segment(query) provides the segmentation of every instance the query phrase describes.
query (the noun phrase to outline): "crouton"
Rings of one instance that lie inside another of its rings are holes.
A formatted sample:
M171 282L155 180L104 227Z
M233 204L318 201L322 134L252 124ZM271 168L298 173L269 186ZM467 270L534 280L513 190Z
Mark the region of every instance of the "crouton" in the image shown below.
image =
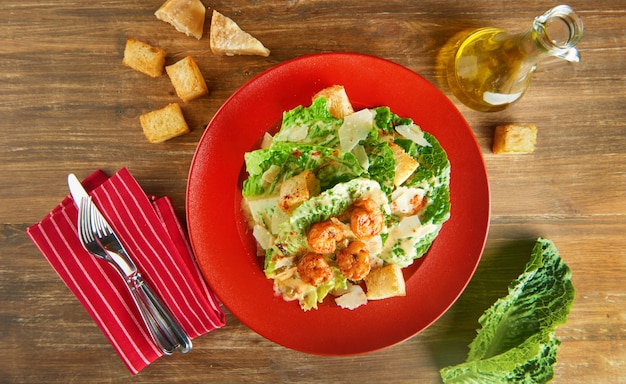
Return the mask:
M389 146L393 153L396 163L394 179L394 185L399 186L407 180L413 173L420 164L412 157L401 147L390 142Z
M127 38L125 49L124 51L123 64L135 70L152 77L157 77L162 76L165 62L166 52L162 49L158 48L133 38Z
M534 152L536 143L537 133L537 129L535 125L529 124L507 124L496 127L493 140L492 151L496 154L525 154Z
M145 135L149 142L154 143L159 143L189 132L189 128L184 118L180 105L176 103L172 103L163 108L147 113L140 116L140 121Z
M206 9L200 0L168 0L155 12L155 16L160 20L170 24L179 32L184 33L188 36L192 36L199 40L202 36L204 27Z
M319 181L315 175L309 170L306 170L301 173L286 180L282 183L280 188L278 206L285 212L289 212L305 201L320 193L320 186Z
M248 33L244 31L231 19L214 10L212 16L210 31L210 46L211 50L214 54L223 56L246 55L252 55L269 56L270 52L261 42Z
M368 275L364 279L366 285L367 291L366 295L369 300L376 300L399 296L406 296L406 288L404 278L402 272L401 267L393 264L389 264L380 268L372 269Z
M344 87L339 85L335 85L321 90L312 97L312 101L319 97L323 97L327 99L328 103L328 109L331 115L337 118L343 118L354 113L354 110L348 97Z
M202 74L192 56L188 56L174 64L167 66L166 69L168 75L172 83L179 98L186 102L196 99L207 94L208 94L208 89Z

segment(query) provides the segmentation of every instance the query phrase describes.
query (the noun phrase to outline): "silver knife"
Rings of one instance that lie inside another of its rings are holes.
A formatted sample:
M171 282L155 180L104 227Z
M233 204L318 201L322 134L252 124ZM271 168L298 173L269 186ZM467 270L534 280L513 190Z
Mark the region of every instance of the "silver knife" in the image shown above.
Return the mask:
M90 197L74 174L69 174L68 179L68 185L73 199L80 212L81 206L87 206L95 218L92 222L96 221L100 225L97 238L99 247L97 252L93 252L84 244L85 249L97 257L103 258L113 264L124 279L138 308L144 322L155 343L165 355L170 355L176 350L186 354L192 347L191 341L182 328L159 299L147 283L143 280L134 263L102 214L92 201ZM79 212L79 227L81 218Z

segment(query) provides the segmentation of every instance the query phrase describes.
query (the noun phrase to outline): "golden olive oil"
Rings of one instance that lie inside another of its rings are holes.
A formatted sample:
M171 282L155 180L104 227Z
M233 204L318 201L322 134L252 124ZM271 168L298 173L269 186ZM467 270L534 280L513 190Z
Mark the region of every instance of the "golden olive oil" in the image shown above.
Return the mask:
M535 68L532 64L527 64L528 54L521 40L513 38L503 30L496 28L481 28L471 33L461 40L457 42L454 53L450 56L447 68L447 82L453 94L462 102L472 108L481 111L500 111L521 97L527 88Z

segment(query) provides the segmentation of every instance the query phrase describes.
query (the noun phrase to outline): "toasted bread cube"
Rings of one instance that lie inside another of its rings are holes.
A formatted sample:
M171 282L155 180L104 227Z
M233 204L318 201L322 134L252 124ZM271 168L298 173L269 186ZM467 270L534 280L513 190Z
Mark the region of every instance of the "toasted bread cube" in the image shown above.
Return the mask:
M367 298L370 300L378 300L398 296L406 296L406 287L401 267L393 264L389 264L378 269L372 269L368 275L364 279L367 289Z
M212 52L216 55L228 56L241 55L258 55L266 57L271 53L261 42L248 33L244 31L231 19L214 10L212 16L210 31L210 47Z
M537 127L532 124L507 124L496 127L493 142L492 151L497 154L525 154L534 152L537 138Z
M162 49L153 46L133 38L127 38L123 60L123 64L135 70L150 76L153 77L158 77L162 75L166 56L166 52Z
M203 76L194 60L191 56L188 56L174 64L167 66L166 69L168 75L172 83L179 98L186 102L196 99L209 93Z
M163 108L147 113L140 116L140 121L145 135L149 142L154 143L159 143L189 132L189 128L184 118L180 105L176 103L172 103Z
M206 9L200 0L168 0L155 12L155 16L160 20L170 24L178 31L184 33L188 36L192 36L199 40L202 36L204 27Z
M312 97L312 101L319 97L323 97L327 99L328 103L328 109L331 115L337 118L343 118L354 113L354 110L345 90L344 86L336 85L321 90Z
M305 201L320 193L320 186L319 181L315 175L310 170L306 170L301 173L286 180L281 185L279 195L278 206L285 212L289 212Z
M393 153L396 163L394 179L394 185L399 186L403 183L412 175L419 165L418 161L417 161L412 157L401 147L390 142L389 146Z

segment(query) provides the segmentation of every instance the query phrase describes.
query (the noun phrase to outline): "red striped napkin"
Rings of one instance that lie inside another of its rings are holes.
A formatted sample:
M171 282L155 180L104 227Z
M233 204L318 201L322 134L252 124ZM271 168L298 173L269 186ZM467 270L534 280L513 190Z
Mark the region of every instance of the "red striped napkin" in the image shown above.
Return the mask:
M153 288L192 339L224 325L225 321L223 312L214 294L206 284L195 262L185 231L179 222L169 197L148 197L125 167L109 178L103 171L96 171L83 181L83 185L109 222L134 261L143 277ZM81 245L77 233L77 208L69 195L49 214L40 222L28 228L26 232L60 277L83 305L132 373L135 374L162 355L150 337L142 322L140 315L124 282L112 266L86 252Z

